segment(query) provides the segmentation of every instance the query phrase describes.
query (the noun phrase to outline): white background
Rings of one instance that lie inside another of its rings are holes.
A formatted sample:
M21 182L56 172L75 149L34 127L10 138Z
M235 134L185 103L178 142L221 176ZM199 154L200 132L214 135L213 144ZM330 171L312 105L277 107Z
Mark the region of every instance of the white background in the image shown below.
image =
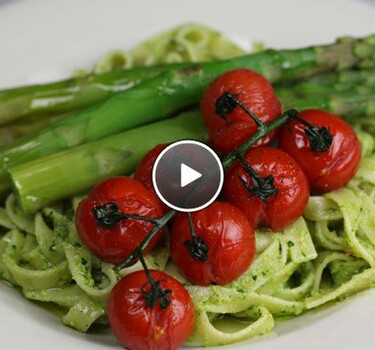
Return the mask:
M185 22L201 22L219 29L249 45L252 40L264 41L270 47L294 47L332 41L338 35L362 35L375 32L375 0L292 0L286 1L256 0L148 0L0 0L0 87L51 80L67 76L74 68L90 67L97 57L114 48L128 48L158 31ZM345 303L283 323L276 328L276 332L262 339L229 347L239 349L253 348L259 350L273 349L284 350L316 349L323 350L335 348L342 350L356 347L364 350L375 349L375 292L370 291ZM40 307L25 300L11 287L0 283L0 349L66 349L70 347L85 350L112 349L120 346L110 334L100 335L96 334L82 335L61 325L57 318Z
M126 48L162 29L166 29L183 22L196 21L213 26L237 37L263 41L269 46L278 47L300 46L332 41L337 35L361 35L375 31L375 0L254 0L60 0L0 0L0 86L9 86L59 77L63 74L69 74L72 68L85 67L97 57L114 48Z

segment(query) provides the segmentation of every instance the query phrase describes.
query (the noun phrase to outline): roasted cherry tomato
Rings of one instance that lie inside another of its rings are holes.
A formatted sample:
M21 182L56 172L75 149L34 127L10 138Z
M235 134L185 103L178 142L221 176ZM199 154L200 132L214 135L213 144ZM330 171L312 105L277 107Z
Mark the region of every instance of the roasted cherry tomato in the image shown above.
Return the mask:
M210 141L215 149L221 153L225 154L233 150L255 133L257 126L253 119L238 105L233 105L230 100L221 98L226 92L234 96L263 122L267 123L271 121L281 114L281 105L274 92L272 85L260 74L247 69L236 69L227 72L212 81L202 97L200 107L205 123L208 129ZM272 132L261 139L256 145L265 145L271 142L276 136L276 132ZM227 120L217 114L219 109Z
M169 144L159 144L152 149L143 157L141 161L138 165L134 174L134 178L140 181L152 192L157 195L153 185L152 178L152 170L156 159L159 155ZM165 213L171 209L161 202L162 208Z
M198 245L194 247L191 235L191 229L189 220L187 214L180 214L176 219L173 226L170 241L170 254L175 264L181 272L187 279L195 284L202 285L209 285L213 283L224 285L229 283L241 275L250 265L254 257L255 251L255 240L253 228L242 212L237 208L231 204L219 202L215 202L208 207L200 211L190 214Z
M135 171L134 178L140 181L150 190L154 193L156 193L153 186L152 177L152 170L156 159L159 155L169 144L159 144L152 149L143 157L141 161L138 165Z
M247 217L255 226L265 226L275 231L280 231L295 221L298 217L302 215L307 204L309 196L309 186L307 178L298 164L291 156L281 150L268 147L259 147L245 152L244 159L259 178L254 178L251 173L242 162L235 163L227 172L224 185L224 194L226 199L231 203L243 210Z
M309 181L312 191L322 193L331 191L340 188L352 179L358 169L361 157L361 147L357 136L353 129L341 118L325 111L312 109L301 112L298 116L308 122L313 126L322 127L326 127L333 136L333 141L327 152L314 152L310 147L310 142L306 132L306 126L297 120L293 120L286 125L282 130L280 134L279 147L296 159L305 173Z
M152 308L147 304L144 296L142 290L150 291L150 286L145 271L139 271L129 274L119 281L112 291L108 301L107 308L108 318L112 329L115 334L124 347L131 350L169 350L176 349L183 344L190 334L193 328L195 315L193 303L189 294L183 286L176 280L170 276L160 271L153 270L149 271L152 277L156 282L160 282L160 288L171 291L168 295L169 301L169 305L163 307L159 301Z
M153 228L152 223L130 218L125 218L121 219L121 214L132 214L154 218L161 217L163 213L160 202L155 195L146 188L143 184L136 180L128 177L123 176L109 179L100 183L92 189L87 199L81 201L78 207L76 215L76 229L83 242L88 248L93 253L103 260L115 264L119 263L129 256L133 251ZM146 251L147 252L158 242L161 237L161 231L151 242Z

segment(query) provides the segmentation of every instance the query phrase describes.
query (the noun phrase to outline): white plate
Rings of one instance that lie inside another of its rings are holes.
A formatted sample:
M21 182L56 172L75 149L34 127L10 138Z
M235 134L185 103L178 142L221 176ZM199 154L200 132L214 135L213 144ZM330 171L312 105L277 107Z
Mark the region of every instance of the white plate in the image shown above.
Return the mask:
M279 47L301 46L332 41L338 35L364 35L375 31L375 0L315 0L251 1L191 0L187 1L167 0L132 1L118 0L66 0L62 1L40 0L0 0L0 87L47 81L67 76L75 67L88 67L97 57L114 48L126 48L159 31L187 21L201 22L218 28L233 36L245 39L248 44L253 40L264 41L268 46ZM375 308L375 291L369 291L346 302L305 315L278 325L272 334L257 340L230 346L233 349L247 349L251 346L258 350L275 349L281 350L314 349L325 350L336 348L341 350L350 349L356 346L364 350L373 349L375 342L374 322ZM59 319L38 305L26 300L13 288L1 283L0 288L0 347L4 349L49 349L60 350L70 348L94 350L121 348L110 333L84 335L61 325Z

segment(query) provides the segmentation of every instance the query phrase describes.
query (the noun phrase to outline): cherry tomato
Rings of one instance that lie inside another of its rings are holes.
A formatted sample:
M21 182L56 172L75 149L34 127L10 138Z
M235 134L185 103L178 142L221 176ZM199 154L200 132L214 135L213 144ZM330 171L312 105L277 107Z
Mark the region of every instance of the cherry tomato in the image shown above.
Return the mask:
M152 172L154 164L156 159L159 155L169 144L159 144L152 149L143 157L141 161L138 165L135 171L134 178L140 181L152 192L157 196L156 192L153 185L152 178ZM170 211L170 208L161 202L162 207L164 212Z
M187 279L195 284L206 286L215 283L220 285L224 285L229 283L241 275L250 266L255 254L255 240L253 228L244 215L240 210L231 204L219 202L215 202L208 207L200 211L191 214L193 225L197 238L202 239L208 248L207 257L206 261L198 259L193 257L188 249L187 242L191 242L191 233L190 226L187 214L180 214L176 219L173 226L170 241L170 253L173 261L180 271Z
M152 218L161 217L163 213L160 203L156 196L146 188L143 184L136 180L125 176L120 176L109 179L102 182L95 186L91 191L87 199L81 201L78 207L76 215L76 228L80 237L89 250L103 260L114 264L118 264L131 254L136 247L140 244L147 234L151 231L153 227L152 223L134 219L126 218L114 223L113 227L104 227L99 225L94 213L99 208L108 208L109 211L118 211L105 205L109 203L115 204L118 208L119 212L127 214L134 214ZM160 240L162 232L159 232L149 245L146 252L150 250Z
M272 176L274 189L276 189L276 193L270 196L267 201L264 201L246 188L246 185L254 190L254 180L245 170L243 164L239 162L233 165L227 172L224 185L224 194L226 199L231 203L243 210L247 217L255 226L265 226L270 228L274 231L278 231L282 230L302 215L307 204L309 196L309 186L307 178L298 164L291 156L281 150L268 147L258 147L260 148L251 149L245 153L244 158L252 168L264 181L267 177Z
M353 178L359 166L361 155L361 147L357 136L353 129L341 118L325 111L312 109L300 112L299 117L315 126L325 126L333 136L333 141L328 151L324 152L315 152L310 149L310 143L305 131L306 127L299 121L293 120L286 125L282 130L280 134L279 147L296 159L305 173L309 181L312 191L322 193L331 191L342 187Z
M281 104L278 100L271 85L263 76L256 72L246 69L237 69L227 72L212 81L202 97L200 107L204 121L208 129L210 142L217 151L225 154L235 149L256 132L257 126L251 117L240 107L236 106L233 111L227 114L226 117L231 123L226 121L217 114L215 105L218 99L226 92L232 94L257 116L262 122L267 123L271 121L281 114ZM265 145L270 143L276 137L276 131L262 138L256 145Z
M170 302L169 306L162 308L159 302L152 307L148 306L142 292L142 288L150 288L145 271L137 271L126 276L117 283L110 295L107 306L108 320L113 331L123 346L131 350L169 350L176 349L183 344L190 334L193 328L195 315L193 302L189 294L183 286L176 280L170 276L162 272L154 270L149 270L153 279L160 281L160 287L165 290L170 290L169 298Z
M152 177L152 170L156 159L159 155L169 144L159 144L152 149L143 157L141 161L138 165L135 171L134 178L140 181L151 191L156 194L153 186Z

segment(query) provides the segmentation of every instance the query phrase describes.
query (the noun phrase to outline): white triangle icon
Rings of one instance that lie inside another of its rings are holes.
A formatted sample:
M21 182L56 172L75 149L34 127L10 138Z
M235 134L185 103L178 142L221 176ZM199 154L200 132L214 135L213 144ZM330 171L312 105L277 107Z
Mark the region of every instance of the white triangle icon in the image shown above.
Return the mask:
M180 184L181 188L185 187L199 178L202 177L202 174L200 173L188 166L183 163L181 163L181 169Z

